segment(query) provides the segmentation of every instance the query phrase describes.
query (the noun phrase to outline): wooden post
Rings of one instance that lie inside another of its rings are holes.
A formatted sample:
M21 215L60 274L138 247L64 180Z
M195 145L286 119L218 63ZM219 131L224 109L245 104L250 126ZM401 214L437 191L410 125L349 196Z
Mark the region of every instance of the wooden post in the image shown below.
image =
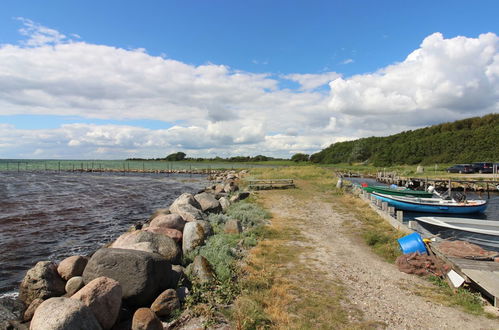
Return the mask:
M387 212L388 210L388 203L386 202L382 202L381 206L382 210L382 211Z
M395 207L391 206L390 207L389 205L388 210L389 215L393 217L395 214Z
M401 210L397 210L396 213L396 218L399 222L403 222L403 211Z
M58 171L60 174L60 167L61 169L60 164L60 160L58 163Z

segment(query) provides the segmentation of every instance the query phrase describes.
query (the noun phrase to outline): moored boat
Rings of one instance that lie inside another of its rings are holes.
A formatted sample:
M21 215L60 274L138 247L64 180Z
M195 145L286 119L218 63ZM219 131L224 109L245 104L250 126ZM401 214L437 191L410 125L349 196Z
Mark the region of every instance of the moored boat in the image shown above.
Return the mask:
M376 198L388 203L389 205L401 210L417 212L453 214L467 214L486 211L485 210L487 206L487 201L483 200L471 200L459 202L452 200L447 200L440 198L425 198L401 196L389 195L376 192L371 192Z
M392 188L384 186L372 186L362 185L362 189L370 193L377 192L382 194L400 196L411 196L425 198L431 198L433 195L433 193L424 191L413 190L408 188L402 188L400 187L396 188Z
M479 220L471 218L438 217L416 217L415 220L428 224L444 228L475 233L488 235L499 236L499 221L489 220Z

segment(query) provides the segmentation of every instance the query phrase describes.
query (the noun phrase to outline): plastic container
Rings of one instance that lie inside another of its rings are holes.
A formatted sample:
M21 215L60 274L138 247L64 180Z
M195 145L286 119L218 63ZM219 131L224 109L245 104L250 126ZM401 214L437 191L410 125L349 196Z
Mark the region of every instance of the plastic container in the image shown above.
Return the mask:
M426 246L425 245L420 234L416 233L413 233L398 239L398 241L401 250L403 254L409 254L414 252L418 252L422 254L427 254Z

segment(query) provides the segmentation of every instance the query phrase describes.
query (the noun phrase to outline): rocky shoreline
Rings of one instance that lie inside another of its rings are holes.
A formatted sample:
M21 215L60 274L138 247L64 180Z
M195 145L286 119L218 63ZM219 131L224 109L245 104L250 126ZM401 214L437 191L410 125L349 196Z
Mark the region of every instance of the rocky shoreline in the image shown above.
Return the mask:
M135 225L115 240L88 256L69 256L58 264L48 261L40 261L27 272L20 286L18 299L2 298L0 302L0 329L133 329L165 329L178 328L179 321L166 322L172 313L179 310L188 296L193 282L208 283L215 279L214 271L206 258L198 254L199 249L213 232L209 214L224 214L230 205L248 197L249 193L239 191L238 181L246 172L227 171L212 177L216 183L195 195L185 193L178 197L168 208L157 210L147 221ZM226 218L222 226L224 233L239 234L245 229L239 220Z

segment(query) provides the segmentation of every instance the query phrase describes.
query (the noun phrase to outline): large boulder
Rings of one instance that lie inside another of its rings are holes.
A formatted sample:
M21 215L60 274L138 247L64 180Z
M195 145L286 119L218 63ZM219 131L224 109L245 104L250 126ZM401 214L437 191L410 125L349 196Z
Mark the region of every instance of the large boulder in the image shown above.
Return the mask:
M120 284L116 280L106 277L98 277L90 282L70 298L79 300L89 307L104 330L105 329L110 329L115 323L118 317L121 305L122 295L122 289Z
M172 312L180 307L180 301L178 297L175 289L168 289L161 293L155 300L151 305L151 309L157 316L161 317L165 317L169 316Z
M136 250L108 248L102 248L95 252L89 261L83 275L84 283L88 283L96 278L103 276L111 278L119 282L122 288L123 294L123 299L126 304L133 306L142 306L150 304L160 291L166 289L171 282L169 278L171 275L171 264L165 259L157 254Z
M88 258L83 256L71 256L61 261L57 268L59 275L66 281L75 276L81 276L86 265L88 261Z
M214 195L206 192L204 192L194 196L194 197L201 207L201 211L208 213L217 213L221 212L222 208L219 201L216 199Z
M19 294L20 300L24 302L26 306L30 305L33 300L37 298L46 299L51 297L62 296L65 292L65 283L58 273L55 264L49 261L39 261L33 268L29 269L20 285Z
M171 263L178 263L181 256L181 252L177 244L172 238L165 235L143 230L129 232L120 236L116 241L111 244L110 248L125 249L138 250L147 252L160 254L162 256Z
M189 221L204 220L205 216L203 212L201 211L201 207L192 194L184 193L175 200L169 208L172 213L180 215L185 221Z
M228 198L226 197L221 197L219 200L220 206L221 204L222 212L224 212L225 213L231 204Z
M51 298L45 301L36 309L30 325L30 330L98 330L102 329L100 325L90 309L81 301L74 299L62 297L57 297L55 298Z
M159 227L175 229L182 231L186 223L180 215L176 214L160 214L152 219L149 225L151 227Z
M145 231L154 233L164 235L173 239L176 243L180 243L182 240L182 232L176 229L161 227L160 227L151 226L143 230Z
M184 255L195 248L204 244L205 238L205 233L203 227L200 223L196 222L188 222L184 229L183 235L182 248Z

